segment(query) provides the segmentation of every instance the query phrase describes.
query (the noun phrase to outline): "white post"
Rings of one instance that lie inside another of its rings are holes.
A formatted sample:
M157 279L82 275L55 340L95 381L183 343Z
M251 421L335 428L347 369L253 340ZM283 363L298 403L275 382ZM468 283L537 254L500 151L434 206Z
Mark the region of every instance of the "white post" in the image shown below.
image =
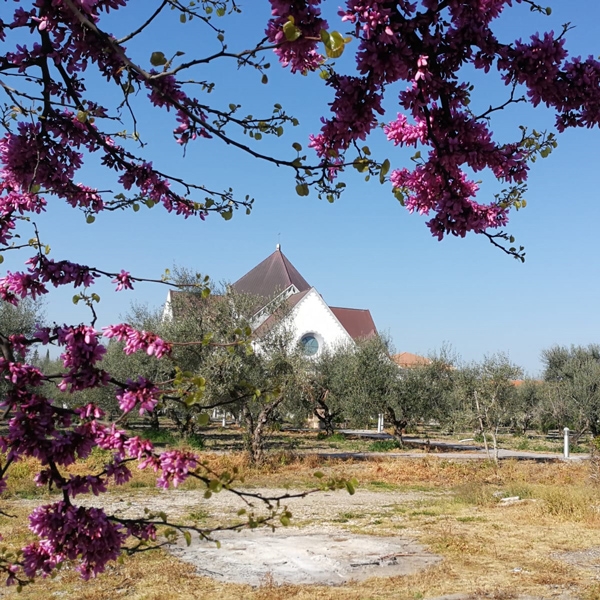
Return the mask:
M569 428L565 426L564 431L564 458L567 459L569 458Z
M384 424L384 415L380 413L378 416L378 426L377 431L378 433L382 433L383 432Z
M226 426L226 415L224 412L222 420L222 427L225 428Z

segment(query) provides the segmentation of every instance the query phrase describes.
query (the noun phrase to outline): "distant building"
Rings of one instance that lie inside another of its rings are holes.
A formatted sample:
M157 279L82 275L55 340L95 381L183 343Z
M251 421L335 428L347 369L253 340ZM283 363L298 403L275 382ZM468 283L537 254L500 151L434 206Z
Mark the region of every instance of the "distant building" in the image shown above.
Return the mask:
M271 307L286 301L289 312L286 318L286 324L290 329L294 341L302 345L306 354L317 356L326 348L331 348L377 335L377 330L369 310L328 306L316 289L309 284L282 252L279 243L276 250L268 257L231 285L235 292L249 294L258 298L264 298L265 304L258 308L253 318L256 336L260 340L261 333L275 324L276 317Z
M431 364L431 360L425 357L414 354L407 352L402 352L392 356L392 360L401 368L412 368L421 366L425 366Z

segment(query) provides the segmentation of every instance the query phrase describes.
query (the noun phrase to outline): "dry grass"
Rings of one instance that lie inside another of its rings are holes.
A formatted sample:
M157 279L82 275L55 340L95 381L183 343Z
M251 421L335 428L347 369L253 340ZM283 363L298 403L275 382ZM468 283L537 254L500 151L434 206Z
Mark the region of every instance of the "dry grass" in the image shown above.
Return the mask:
M443 557L443 563L417 575L369 581L343 587L301 586L276 586L268 575L260 588L220 583L195 574L193 568L162 552L150 552L127 559L93 581L84 584L71 569L63 569L57 577L26 587L20 597L29 600L41 598L63 598L87 600L176 600L217 597L221 599L275 600L292 598L299 600L352 600L377 599L414 600L463 591L479 598L511 599L525 593L545 597L559 590L571 592L575 598L600 599L599 571L567 564L560 559L560 553L600 546L600 495L588 476L587 464L504 462L499 465L477 462L451 462L435 457L412 460L386 460L357 462L321 461L316 457L279 453L260 468L249 466L242 455L204 454L207 466L216 471L238 469L246 484L264 487L281 487L283 483L306 488L314 482L315 469L334 475L358 478L362 485L386 496L385 507L368 512L335 514L328 521L358 533L412 536ZM31 461L14 470L7 495L10 512L18 513L19 519L0 518L0 526L8 544L23 545L29 536L24 523L27 503L17 498L39 494L27 481L36 464ZM138 471L126 488L153 494L152 474ZM398 504L396 491L425 490L444 492L408 503ZM526 499L513 505L502 505L498 496L516 496ZM101 452L88 459L102 465ZM73 470L88 468L91 464L73 466Z

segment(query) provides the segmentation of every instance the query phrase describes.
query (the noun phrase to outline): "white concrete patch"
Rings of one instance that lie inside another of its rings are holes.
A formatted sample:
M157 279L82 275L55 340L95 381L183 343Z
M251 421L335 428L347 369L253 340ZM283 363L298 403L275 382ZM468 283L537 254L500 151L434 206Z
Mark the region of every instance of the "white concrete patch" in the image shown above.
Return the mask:
M215 537L221 542L220 549L213 543L195 539L188 548L183 541L170 551L179 558L195 565L199 573L225 582L249 584L255 586L268 582L279 584L308 584L337 585L373 577L387 577L412 574L438 562L441 558L425 551L423 547L415 542L401 538L358 535L335 529L320 528L281 528L273 532L263 529L216 533Z

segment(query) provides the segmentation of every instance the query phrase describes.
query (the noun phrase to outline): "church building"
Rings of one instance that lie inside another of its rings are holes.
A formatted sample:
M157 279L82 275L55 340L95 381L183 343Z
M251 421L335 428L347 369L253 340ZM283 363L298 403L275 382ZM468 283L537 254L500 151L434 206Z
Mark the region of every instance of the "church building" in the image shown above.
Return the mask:
M360 339L369 338L378 333L369 310L329 306L315 288L309 284L282 252L278 243L277 250L231 285L235 292L248 294L260 298L264 298L266 303L256 313L253 319L256 336L259 340L261 332L273 326L276 318L269 307L286 301L289 311L287 324L290 328L295 342L301 343L307 355L318 356L323 349L351 343Z
M375 336L377 331L369 310L329 306L316 289L309 284L283 253L279 244L273 253L230 286L237 294L246 294L258 300L258 307L251 319L256 348L260 348L260 339L282 318L276 309L285 303L286 313L284 317L285 325L291 334L293 344L301 343L306 355L317 357L325 348L331 349ZM183 292L169 291L164 310L165 318L173 318L173 297Z

